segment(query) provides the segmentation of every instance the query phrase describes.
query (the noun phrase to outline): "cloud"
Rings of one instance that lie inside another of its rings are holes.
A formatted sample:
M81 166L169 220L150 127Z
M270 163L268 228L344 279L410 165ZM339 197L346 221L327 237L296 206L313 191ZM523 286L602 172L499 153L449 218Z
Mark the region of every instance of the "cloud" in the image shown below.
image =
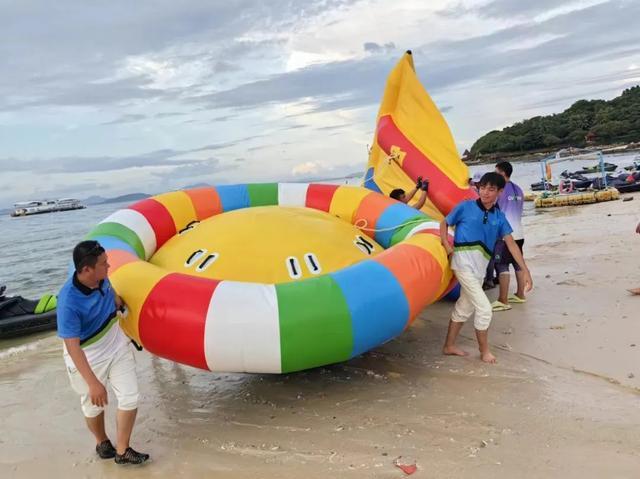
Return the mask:
M392 42L388 42L383 45L373 42L365 42L363 46L364 51L372 53L387 53L396 50L396 45Z
M261 45L273 45L274 38L252 39L253 32L266 31L273 32L353 2L344 0L311 0L302 4L285 0L274 0L267 3L257 0L240 0L232 2L211 2L204 0L187 0L180 2L166 0L132 6L123 0L116 0L100 6L87 2L73 1L43 6L40 2L2 2L2 14L0 18L0 65L4 74L0 77L0 110L20 109L26 106L60 105L77 106L111 104L137 100L165 98L163 88L154 87L160 77L174 70L179 77L194 73L188 69L194 67L203 70L204 76L199 79L205 82L217 75L232 74L240 71L240 65L252 51L260 53ZM156 60L157 70L126 71L136 58L139 66L149 59ZM245 54L236 61L227 60L238 54Z
M151 172L152 176L164 179L173 180L182 180L191 178L204 179L208 178L215 173L217 173L236 168L231 164L223 164L219 158L209 158L204 160L189 160L168 168L164 168L160 171L155 171Z
M295 176L307 175L312 174L317 174L320 169L320 165L315 162L308 161L303 163L298 164L292 168L291 173Z
M174 158L190 151L164 149L148 152L143 154L119 157L99 156L101 157L76 156L60 157L49 159L30 159L17 161L13 158L0 158L0 170L7 172L61 173L74 173L120 171L132 168L172 166L188 160L175 160Z
M148 118L148 116L143 114L125 114L120 117L110 121L102 123L102 125L113 125L127 123L131 123L139 121Z
M553 10L566 11L579 10L584 7L585 3L589 4L598 3L596 4L608 3L607 1L587 2L579 0L571 0L563 2L556 0L517 1L509 0L493 0L486 4L470 9L472 11L482 16L498 18L502 19L509 18L530 18L542 13L547 14Z
M638 31L635 18L640 17L640 3L611 2L575 10L540 21L516 24L482 35L464 39L442 40L414 48L416 68L430 92L472 82L509 81L550 70L569 63L586 62L599 55L608 55L608 58L624 57L640 52ZM204 108L226 108L243 110L273 104L296 102L304 102L315 112L357 108L378 103L389 71L397 60L396 54L358 58L309 66L295 71L276 74L261 80L244 83L225 90L191 97L187 101L202 104ZM380 51L371 41L369 51ZM613 30L620 32L615 36L610 35ZM585 37L590 39L588 46L584 41ZM594 25L594 18L598 23L598 29Z

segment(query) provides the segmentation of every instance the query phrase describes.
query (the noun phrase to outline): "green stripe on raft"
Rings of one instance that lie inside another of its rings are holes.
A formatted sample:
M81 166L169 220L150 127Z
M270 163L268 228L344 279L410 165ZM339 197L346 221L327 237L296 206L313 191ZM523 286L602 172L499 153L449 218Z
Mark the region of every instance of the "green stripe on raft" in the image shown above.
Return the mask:
M406 237L410 232L413 229L420 223L426 222L433 221L432 219L423 215L418 215L404 222L393 235L391 239L389 247L391 247L405 240Z
M145 260L145 252L143 244L136 233L130 229L118 223L107 222L98 224L84 239L90 239L102 236L110 236L118 238L132 247L140 259Z
M250 207L265 206L278 205L278 183L264 183L262 184L251 184L247 185L250 201Z
M348 306L339 286L329 275L296 282L276 284L279 313L281 364L283 373L344 361L350 358L353 347L353 333Z

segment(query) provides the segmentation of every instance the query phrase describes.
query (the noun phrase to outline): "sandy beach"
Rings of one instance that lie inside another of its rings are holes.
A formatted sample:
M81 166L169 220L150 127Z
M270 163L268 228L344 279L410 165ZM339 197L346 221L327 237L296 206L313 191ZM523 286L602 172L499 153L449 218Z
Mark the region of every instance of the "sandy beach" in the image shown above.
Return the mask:
M60 340L51 336L40 339L34 348L3 357L0 372L0 478L64 477L209 477L242 478L308 477L399 478L405 475L393 462L418 465L413 478L603 478L637 478L640 471L640 297L631 297L624 289L640 285L640 237L633 232L640 217L640 197L635 200L549 210L525 218L526 238L525 251L536 285L527 303L495 315L489 336L499 363L487 366L478 359L471 325L464 328L461 346L473 354L467 358L441 356L441 349L452 303L440 303L426 309L412 327L398 339L349 362L300 373L279 376L208 373L137 352L142 399L132 445L152 455L153 461L141 468L123 468L97 458L64 369ZM108 412L108 431L114 432L112 405Z

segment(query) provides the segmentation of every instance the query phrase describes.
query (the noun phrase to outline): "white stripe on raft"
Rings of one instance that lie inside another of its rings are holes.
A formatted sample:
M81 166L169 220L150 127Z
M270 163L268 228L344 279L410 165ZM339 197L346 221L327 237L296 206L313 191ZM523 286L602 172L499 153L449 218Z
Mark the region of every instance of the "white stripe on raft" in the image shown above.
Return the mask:
M106 222L118 223L134 231L142 243L145 251L145 260L147 260L155 253L156 247L156 237L153 229L144 215L137 211L128 208L119 210L109 216L100 223L108 223Z
M309 184L305 183L280 183L278 186L278 202L279 206L295 206L304 207L306 204L306 197Z
M411 237L417 233L424 230L432 229L439 230L440 226L440 223L436 222L429 221L425 221L425 222L418 224L412 229L410 231L406 236L405 239L407 239Z
M281 373L280 335L278 303L275 286L271 285L229 281L222 281L216 288L212 297L207 314L204 339L204 350L208 368L212 371L235 372Z

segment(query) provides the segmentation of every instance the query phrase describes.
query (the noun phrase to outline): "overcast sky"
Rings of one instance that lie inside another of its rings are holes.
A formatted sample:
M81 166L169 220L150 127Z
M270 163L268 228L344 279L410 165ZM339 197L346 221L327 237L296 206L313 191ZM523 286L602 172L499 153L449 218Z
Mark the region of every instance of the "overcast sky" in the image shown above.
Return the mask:
M264 0L112 2L0 0L0 207L28 199L63 196L111 196L136 191L155 193L199 183L291 181L336 177L364 170L378 106L387 74L406 49L413 50L417 74L447 118L461 152L483 134L531 116L559 112L579 98L614 98L625 88L640 83L640 0L526 0L379 0Z

